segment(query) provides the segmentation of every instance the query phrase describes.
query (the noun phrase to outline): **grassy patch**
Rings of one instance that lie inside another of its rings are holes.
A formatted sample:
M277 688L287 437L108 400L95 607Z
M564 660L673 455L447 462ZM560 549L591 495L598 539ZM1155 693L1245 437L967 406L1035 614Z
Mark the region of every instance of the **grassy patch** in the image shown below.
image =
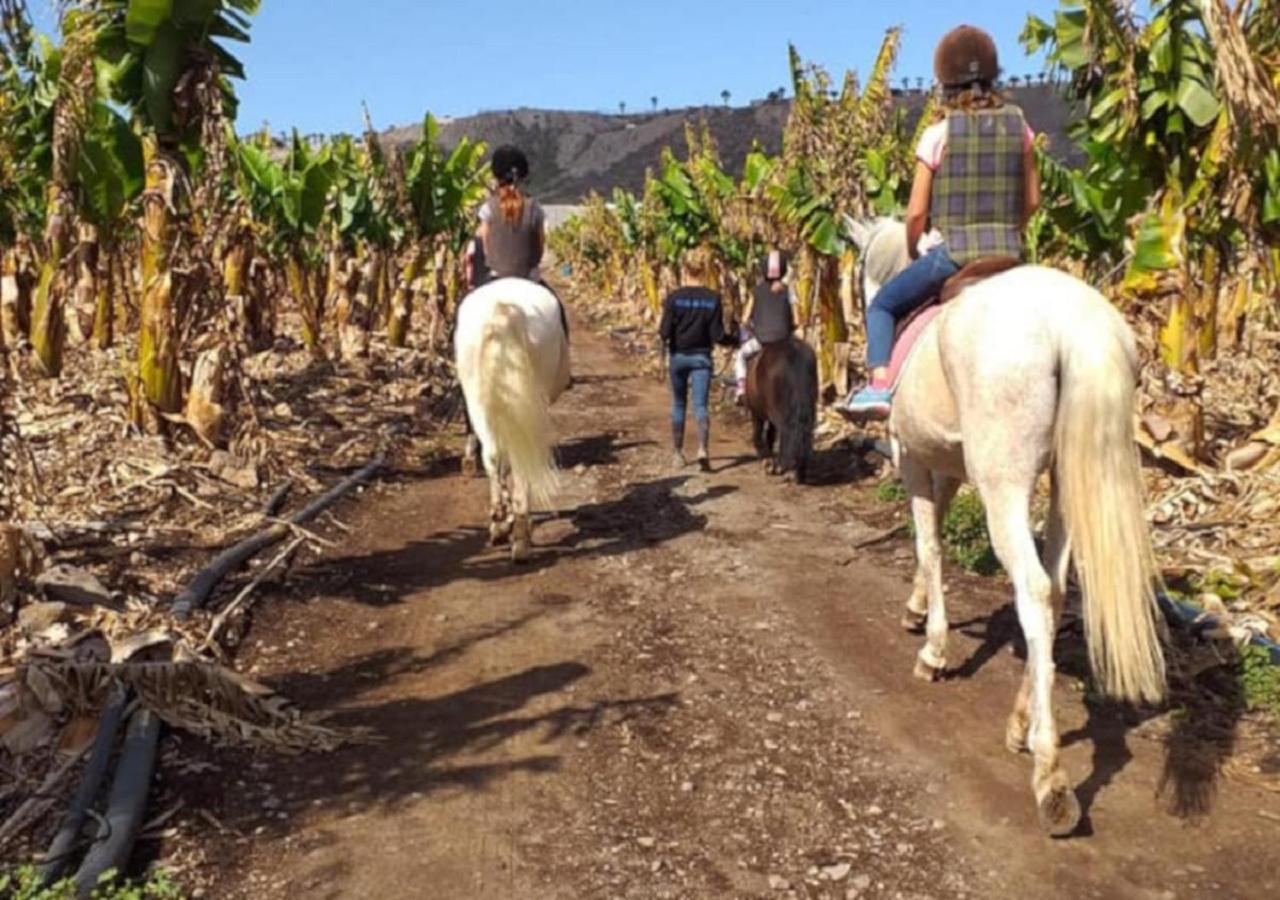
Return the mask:
M993 575L1001 572L1001 566L991 546L983 504L974 490L966 487L960 490L950 506L943 524L943 537L947 558L967 571L985 575ZM898 480L886 480L876 486L875 497L886 504L907 501L907 493ZM908 521L909 533L914 537L914 521Z
M1280 719L1280 668L1272 664L1269 649L1250 644L1241 651L1238 676L1241 684L1243 699L1247 708L1253 711L1263 711Z
M119 879L113 871L105 872L91 896L95 900L183 900L185 895L164 870L158 870L149 874L145 881L134 881ZM76 893L72 881L67 879L46 888L40 886L40 880L34 866L25 866L14 869L0 870L0 896L9 900L74 900Z
M879 483L876 488L875 493L876 498L882 502L889 503L895 503L907 500L907 494L905 489L900 482L895 479L889 479Z
M943 524L943 538L948 558L966 570L984 575L993 575L1001 572L1001 566L992 548L986 522L985 509L976 492L962 488L951 505Z

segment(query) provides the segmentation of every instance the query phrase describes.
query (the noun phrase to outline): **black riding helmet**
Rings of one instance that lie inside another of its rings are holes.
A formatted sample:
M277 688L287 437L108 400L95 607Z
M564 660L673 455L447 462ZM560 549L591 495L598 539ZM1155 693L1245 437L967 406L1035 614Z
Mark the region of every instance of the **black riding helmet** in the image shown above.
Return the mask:
M496 150L491 161L491 170L500 183L511 184L528 177L530 170L528 160L523 151L513 145L503 145Z

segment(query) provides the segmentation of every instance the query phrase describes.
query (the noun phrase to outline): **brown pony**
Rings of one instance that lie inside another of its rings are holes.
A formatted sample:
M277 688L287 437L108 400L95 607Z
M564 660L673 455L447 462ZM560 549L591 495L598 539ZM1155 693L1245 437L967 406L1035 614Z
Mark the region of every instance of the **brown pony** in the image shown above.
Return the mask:
M767 470L772 474L793 473L797 483L803 483L811 455L818 394L817 361L813 349L795 337L765 345L749 367L745 399L753 420L753 443L761 459L768 460ZM774 442L780 439L779 454L774 459Z

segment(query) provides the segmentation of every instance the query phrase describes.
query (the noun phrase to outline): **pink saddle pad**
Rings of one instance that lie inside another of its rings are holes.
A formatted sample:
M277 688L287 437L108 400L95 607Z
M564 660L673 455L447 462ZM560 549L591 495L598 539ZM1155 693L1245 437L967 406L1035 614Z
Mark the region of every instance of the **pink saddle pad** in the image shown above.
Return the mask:
M888 369L888 378L891 392L896 392L902 374L923 332L942 309L941 305L933 305L922 312L910 321L894 344Z

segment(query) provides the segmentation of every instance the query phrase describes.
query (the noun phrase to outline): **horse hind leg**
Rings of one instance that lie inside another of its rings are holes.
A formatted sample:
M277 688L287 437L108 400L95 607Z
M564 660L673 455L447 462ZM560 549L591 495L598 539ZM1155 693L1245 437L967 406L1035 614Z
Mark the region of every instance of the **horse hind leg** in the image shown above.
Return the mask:
M512 526L511 555L513 563L522 563L528 561L532 554L532 531L529 486L521 479L513 477L512 504Z
M490 543L493 547L505 544L511 536L513 524L511 512L509 481L510 477L507 466L491 455L486 453L485 466L489 474L490 496L490 522L489 529Z
M1027 670L1017 704L1027 706L1027 744L1034 757L1033 790L1042 827L1054 837L1066 836L1074 831L1080 819L1080 805L1060 763L1058 734L1052 708L1054 615L1052 599L1053 586L1037 555L1031 532L1029 513L1030 483L1023 489L1014 489L1006 481L982 494L987 506L987 519L994 550L1013 582L1017 612L1027 645ZM1012 732L1019 713L1016 705L1010 726Z
M1044 567L1050 580L1050 600L1054 622L1061 622L1069 572L1070 554L1070 544L1063 519L1057 482L1054 478L1051 483L1051 494L1046 526L1045 543L1043 554ZM1006 742L1010 752L1019 753L1029 751L1030 709L1033 683L1031 666L1027 665L1017 697L1014 709L1010 716L1006 734Z
M753 412L752 415L752 440L755 451L759 460L768 462L769 454L768 449L765 439L766 420Z

